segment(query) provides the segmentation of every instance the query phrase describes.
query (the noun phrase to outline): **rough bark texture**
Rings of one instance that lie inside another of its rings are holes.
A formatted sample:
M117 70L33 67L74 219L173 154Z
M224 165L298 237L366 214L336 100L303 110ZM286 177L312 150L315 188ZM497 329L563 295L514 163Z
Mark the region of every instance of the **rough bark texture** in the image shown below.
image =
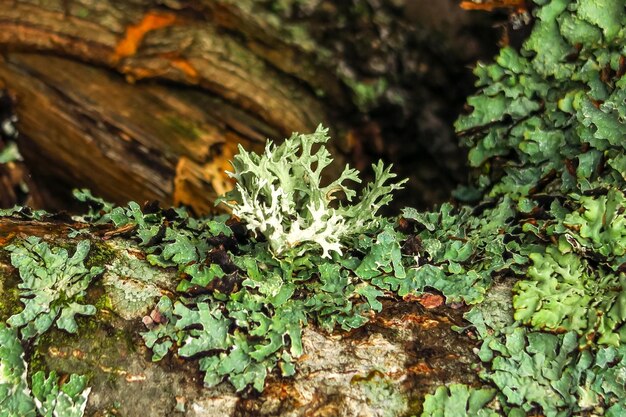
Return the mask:
M472 352L474 341L450 329L454 325L462 325L461 311L442 306L429 310L416 303L388 301L381 313L373 317L367 325L350 333L327 334L310 325L303 334L304 354L297 363L297 375L291 378L270 377L262 394L246 391L237 394L227 382L209 390L201 385L202 377L194 361L170 356L154 364L138 332L146 330L140 319L151 310L157 295L129 308L115 291L115 280L134 281L132 276L115 276L113 264L126 258L141 259L143 253L130 242L117 237L109 239L112 234L110 229L92 228L87 236L92 240L92 252L86 264L106 266L107 272L90 290L86 301L99 306L96 316L80 319L80 329L76 336L52 328L34 344L26 348L30 373L42 369L55 370L62 375L72 373L89 374L92 389L86 416L122 415L127 417L144 416L331 416L336 417L395 416L419 414L424 395L442 383L459 382L477 384L477 377L470 367L476 359ZM0 220L0 319L4 320L21 309L16 289L19 278L3 248L15 238L39 235L52 244L66 245L73 241L66 236L71 229L85 229L86 225L61 218L36 221L6 217ZM161 294L170 294L175 281L175 271L154 269L155 281Z
M420 0L341 1L123 0L0 0L0 78L14 97L20 135L18 141L26 162L42 195L40 204L49 208L68 208L68 190L82 185L113 201L157 199L166 204L189 204L198 214L211 210L213 198L229 185L222 172L238 143L250 148L261 147L266 137L280 139L295 131L312 131L319 122L333 128L335 155L364 169L381 156L395 163L400 174L411 179L408 191L399 199L402 203L423 206L446 198L451 188L464 177L463 152L459 150L451 126L472 81L467 66L480 56L488 55L495 38L479 43L492 21L459 9L456 1L431 2Z

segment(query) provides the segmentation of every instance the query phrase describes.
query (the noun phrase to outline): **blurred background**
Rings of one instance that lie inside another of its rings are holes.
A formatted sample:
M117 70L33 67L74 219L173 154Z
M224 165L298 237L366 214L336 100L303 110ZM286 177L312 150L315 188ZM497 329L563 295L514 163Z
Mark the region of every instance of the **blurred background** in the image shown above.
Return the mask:
M396 200L396 208L408 205L424 209L449 198L452 190L468 178L464 152L452 127L474 85L471 70L477 60L490 60L500 46L524 35L519 21L510 17L525 11L524 1L384 0L0 0L0 206L25 205L55 211L76 209L71 189L88 187L94 194L114 202L157 200L166 205L186 205L197 215L215 212L214 199L232 186L224 174L239 144L260 152L267 138L279 141L295 132L312 132L320 122L331 129L336 168L348 162L370 176L370 165L380 159L394 164L394 172L411 180Z

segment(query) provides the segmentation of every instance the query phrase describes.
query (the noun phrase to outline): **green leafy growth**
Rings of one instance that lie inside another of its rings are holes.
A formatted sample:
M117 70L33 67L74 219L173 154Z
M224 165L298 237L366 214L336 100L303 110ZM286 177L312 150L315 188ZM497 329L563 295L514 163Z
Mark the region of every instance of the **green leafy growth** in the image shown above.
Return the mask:
M594 180L602 177L604 182L623 188L625 184L624 177L623 138L626 131L626 108L622 57L626 31L626 11L621 0L564 0L538 1L534 11L535 21L532 33L519 52L510 47L503 48L493 64L476 66L478 94L468 99L473 112L458 119L455 127L470 147L469 160L473 167L481 167L482 177L478 188L492 196L505 195L517 199L533 193L539 189L558 190L562 192L584 192L590 189Z
M180 330L188 329L186 338L182 341L182 345L178 351L179 355L186 357L190 357L202 352L227 348L227 334L230 323L228 319L223 318L221 311L218 309L211 309L208 303L199 303L196 310L188 308L178 301L174 306L174 314L180 318L176 322L176 328Z
M30 392L27 381L27 365L24 359L24 351L16 334L15 330L7 327L3 324L0 324L0 416L5 417L33 417L37 415L35 404Z
M623 140L626 134L626 68L623 46L626 40L626 4L619 0L534 0L532 32L520 50L504 46L492 64L479 64L476 68L478 93L467 101L472 110L458 119L455 127L469 149L469 164L475 168L472 185L457 190L458 198L479 203L473 209L442 207L441 214L405 211L405 217L417 222L423 263L441 268L447 282L468 272L481 274L482 279L465 288L486 288L495 283L483 301L464 316L473 325L465 329L482 341L478 354L485 367L480 376L497 388L495 399L505 416L545 415L561 417L579 415L623 415L623 325L626 308L624 294L626 255L624 224L626 177L626 159ZM474 245L454 247L454 241L460 237ZM495 260L493 270L482 260ZM503 212L508 212L503 221L494 221ZM447 296L452 290L441 286L440 290ZM462 299L470 302L466 289Z
M322 187L322 172L332 161L329 151L323 146L329 139L328 130L319 126L314 134L295 134L277 147L269 140L263 155L250 153L240 147L232 163L234 170L228 174L237 181L236 189L220 200L233 210L233 214L242 219L250 230L262 233L267 239L274 254L280 257L293 250L298 255L310 250L322 249L322 257L331 257L331 252L342 253L342 244L349 242L358 234L377 228L381 220L375 213L390 201L392 191L400 188L404 181L387 185L388 181L396 177L381 163L374 165L375 181L366 186L358 201L352 202L357 193L346 185L346 181L360 182L357 171L346 166L339 178ZM350 205L339 203L333 208L333 201L343 196ZM315 145L322 145L315 151Z
M156 308L162 322L143 335L147 345L152 348L154 353L153 360L160 360L174 344L179 345L178 354L184 357L211 354L200 359L200 369L205 372L204 385L211 387L221 382L226 377L238 391L252 384L257 391L262 391L268 370L279 366L285 376L292 375L294 371L292 358L302 355L301 330L305 318L300 306L295 302L288 302L277 308L274 314L267 314L263 298L241 291L236 299L224 304L214 300L204 299L189 307L180 302L172 303L167 297L163 297ZM285 350L288 336L291 344L290 351ZM228 319L222 312L222 308L228 312ZM232 324L238 325L231 331Z
M301 332L306 320L301 304L293 299L276 308L274 314L266 314L263 298L242 291L234 302L228 304L230 315L237 322L239 329L235 330L230 338L232 349L228 352L221 353L219 357L212 357L201 360L201 368L207 372L204 382L211 386L213 381L218 382L226 375L236 389L240 390L251 384L257 391L262 391L267 372L278 366L284 376L291 376L295 370L292 358L301 356L303 352L302 347Z
M573 391L578 387L575 377L568 368L572 363L578 350L578 341L575 332L560 336L543 333L528 332L522 328L515 328L505 339L504 343L495 338L489 342L488 349L482 351L483 355L488 352L491 357L491 370L483 374L484 378L494 383L506 398L506 403L514 408L520 408L528 412L539 406L547 417L560 416L563 409L573 411L576 401ZM482 356L481 359L488 360L488 356Z
M464 317L471 325L463 328L457 328L457 330L465 330L472 329L470 335L483 341L481 348L477 354L483 358L489 356L488 349L488 341L492 340L516 326L513 316L513 308L511 304L512 291L511 284L505 281L495 284L487 294L483 302L474 306L471 310L465 313Z
M101 198L93 196L90 190L86 189L78 189L73 191L74 198L80 202L88 204L89 210L86 216L89 220L96 221L102 219L103 224L111 217L103 217L105 216L109 216L110 212L114 209L114 205L112 203L108 202Z
M566 229L557 229L557 231L570 234L575 237L580 246L588 248L605 257L623 257L626 253L626 198L620 190L610 189L607 194L594 197L588 196L577 197L580 209L566 215L562 222Z
M179 335L175 326L175 319L173 313L173 304L169 297L163 296L158 302L150 316L150 320L147 325L150 330L141 334L147 347L151 348L153 352L152 361L158 361L165 357L171 348L179 339Z
M402 256L398 233L391 227L387 227L376 236L376 240L372 242L370 250L356 269L355 272L358 277L364 279L371 279L384 274L392 274L401 279L406 277L406 272L402 262Z
M496 389L486 388L477 389L461 384L452 384L448 386L442 386L437 389L434 394L427 395L424 402L421 417L497 417L501 415L493 410L488 408L488 404L494 399L496 393Z
M0 217L18 217L35 220L41 221L49 214L43 210L34 210L28 207L16 206L8 209L0 209Z
M343 184L347 180L359 181L355 171L346 167L339 179L324 187L320 185L322 170L332 161L324 145L327 140L326 130L320 128L313 135L293 135L281 146L268 145L264 156L242 151L233 162L238 187L234 195L240 204L229 203L237 215L247 222L246 228L267 233L262 237L238 234L221 220L194 220L183 215L156 211L146 214L137 206L124 209L125 221L117 222L106 213L113 213L117 208L108 208L101 221L136 225L135 234L148 253L148 260L155 265L177 267L183 277L177 288L182 295L178 301L164 296L151 314L144 319L149 330L143 334L146 345L153 349L153 360L159 360L171 350L183 357L200 357L200 367L205 373L204 385L213 386L227 379L239 391L251 385L260 392L269 373L277 369L285 376L293 375L295 368L294 360L302 355L302 329L309 322L314 322L328 330L340 327L347 330L362 326L369 320L370 312L382 310L381 298L395 293L401 296L422 291L430 280L426 275L433 272L424 267L415 273L413 258L403 254L402 243L407 237L395 229L392 221L374 215L390 198L390 193L401 184L385 185L394 176L380 164L375 167L376 180L364 188L360 201L352 205L330 203L339 192L350 202L357 193ZM259 219L248 217L240 211L242 204L257 215L266 216L271 228L265 228ZM314 235L314 240L300 239L289 241L297 230ZM141 232L158 228L157 234L141 238ZM238 248L235 253L224 248Z
M3 323L0 327L0 416L5 417L83 417L90 389L86 387L87 377L72 374L64 385L59 385L59 379L54 371L47 378L41 370L32 376L32 394L27 382L27 364L24 359L24 352L15 330L7 327Z
M84 218L94 224L102 224L111 223L117 227L126 227L132 230L140 245L146 247L152 252L160 253L165 250L167 245L185 245L186 230L197 230L207 226L196 219L191 219L183 208L169 209L165 211L155 207L149 207L143 211L141 206L135 202L131 202L125 207L117 207L112 204L92 195L88 190L74 190L74 197L90 206L89 214ZM166 229L165 225L170 222L179 225L186 224L176 235L162 236ZM165 257L156 256L154 263L162 263L166 266L173 265L169 260L166 253ZM195 248L188 256L194 259ZM162 245L158 243L167 243Z
M74 315L93 315L97 311L94 306L81 304L80 299L85 296L86 290L93 278L104 271L99 267L86 268L83 263L89 252L90 244L87 240L79 242L73 255L70 257L66 249L58 247L51 248L47 243L36 237L29 237L16 245L12 245L6 248L11 254L11 263L19 270L21 281L18 285L24 309L19 313L10 317L7 322L10 326L21 329L22 338L28 339L43 334L55 321L58 328L74 333L78 330Z
M59 378L53 370L47 378L41 370L32 376L32 393L40 415L46 417L50 416L69 417L83 417L91 389L87 387L87 377L71 374L68 380L63 385L59 386Z
M485 366L481 372L481 378L497 387L496 399L501 405L505 416L520 417L540 411L542 415L562 417L592 412L598 415L618 416L623 407L623 399L625 371L624 348L608 347L579 350L580 338L573 332L558 335L528 330L512 319L513 310L510 303L511 289L507 283L499 283L490 292L485 302L474 307L465 317L477 331L477 335L482 341L478 354Z
M487 347L481 350L481 359L489 364L489 368L482 372L481 377L493 383L498 388L500 397L508 416L523 416L539 407L545 417L556 417L576 415L592 412L597 415L618 416L624 409L625 377L626 365L623 347L618 348L610 347L600 349L596 352L588 350L578 351L578 336L574 332L558 335L536 332L532 332L520 327L511 327L504 335L486 340Z
M529 256L533 263L528 270L529 279L520 281L516 284L513 302L515 309L515 319L539 329L558 331L574 331L584 336L584 340L593 340L596 333L600 336L596 342L603 344L620 345L619 329L626 318L626 292L624 288L626 281L626 275L606 272L601 268L591 268L585 260L572 253L560 253L556 247L548 246L544 253L534 253Z
M433 288L443 293L449 302L465 301L471 305L482 301L495 276L518 269L527 262L524 254L527 249L520 246L520 231L514 228L515 207L510 200L505 199L495 207L487 210L480 216L475 216L467 206L457 210L447 202L436 212L420 213L410 208L404 210L403 217L415 223L420 247L417 263L423 265L408 270L406 280L400 280L395 276L386 277L382 280L399 285L399 294L403 295L409 291L421 291L428 287Z
M626 411L626 349L622 346L618 348L610 347L599 349L595 354L588 350L583 351L580 355L575 369L579 377L579 385L577 392L578 408L584 410L603 410L605 416L612 417L623 415Z

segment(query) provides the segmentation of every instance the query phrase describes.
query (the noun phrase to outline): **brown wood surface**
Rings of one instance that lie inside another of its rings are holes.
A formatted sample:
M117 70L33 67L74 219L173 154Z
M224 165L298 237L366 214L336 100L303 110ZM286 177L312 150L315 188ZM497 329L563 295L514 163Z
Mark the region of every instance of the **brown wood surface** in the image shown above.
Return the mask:
M228 186L220 173L229 166L227 162L239 143L253 149L262 147L265 137L276 134L274 130L218 98L193 91L182 91L153 84L129 85L120 77L105 70L57 57L27 54L8 54L0 68L0 77L11 80L11 88L20 93L17 108L20 119L20 148L35 177L48 178L46 184L61 193L68 189L67 184L89 187L96 193L120 203L133 199L141 201L153 199L169 204L180 202L203 208ZM191 199L189 181L202 181L201 193ZM204 108L215 108L207 113ZM59 198L68 199L63 193Z
M197 213L212 212L214 198L230 186L224 171L238 144L259 150L267 137L280 140L295 131L310 132L321 122L332 129L332 148L338 164L348 161L371 176L369 165L381 158L394 163L400 176L410 178L408 189L398 197L398 204L423 206L447 199L452 188L465 177L464 157L450 126L472 81L467 65L490 49L477 43L486 22L460 9L456 0L435 3L419 0L369 2L364 0L287 2L289 11L279 11L278 2L243 0L0 0L0 81L14 98L20 136L17 140L25 159L26 179L41 193L29 202L52 210L71 208L70 189L84 186L109 200L121 203L131 200L157 199L165 204L187 204ZM0 200L23 202L14 195ZM379 93L372 93L380 82L385 86Z

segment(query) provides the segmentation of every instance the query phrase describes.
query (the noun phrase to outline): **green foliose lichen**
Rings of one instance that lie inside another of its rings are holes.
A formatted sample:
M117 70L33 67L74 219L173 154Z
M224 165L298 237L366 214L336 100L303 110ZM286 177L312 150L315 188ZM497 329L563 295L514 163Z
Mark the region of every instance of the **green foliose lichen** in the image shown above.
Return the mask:
M555 331L575 331L583 336L582 343L594 340L594 336L599 336L596 343L620 345L620 328L626 319L626 275L607 272L599 268L592 268L587 261L572 253L560 253L556 247L547 247L545 253L534 253L529 256L533 263L528 270L528 280L519 281L516 285L513 300L515 311L515 319L525 324L531 324L534 328Z
M422 417L497 417L501 414L492 409L488 408L488 404L492 401L496 393L496 389L484 388L478 389L459 384L453 384L437 388L434 394L427 395L424 401L423 408Z
M494 400L484 412L507 416L545 415L551 416L604 415L623 415L623 325L625 316L624 269L626 262L624 240L626 160L623 143L626 111L626 65L624 45L626 38L626 3L614 0L536 0L533 8L534 24L532 32L520 50L504 46L492 64L479 64L476 68L478 93L467 100L472 110L459 118L455 126L469 149L469 164L476 169L473 183L455 195L478 202L464 221L446 228L443 219L435 223L423 214L410 216L422 225L422 246L437 254L451 246L451 242L440 243L445 236L459 237L449 232L437 236L439 229L456 230L468 223L491 220L493 207L508 202L509 216L500 232L479 230L477 240L484 243L501 239L505 249L477 252L487 255L484 259L506 260L500 275L489 274L496 287L464 317L472 324L467 328L481 341L478 355L482 363L481 378L496 388ZM468 270L481 271L481 263L472 258L463 265ZM445 415L445 395L434 407L438 415ZM436 236L434 244L426 239Z
M60 329L75 333L77 329L75 315L93 315L96 311L95 306L82 304L81 300L86 294L87 288L94 277L102 273L103 269L99 267L85 268L84 261L90 250L90 241L80 241L76 247L74 254L70 257L66 249L59 247L50 247L47 243L36 237L28 237L22 242L6 247L6 250L11 252L11 262L19 271L21 281L18 285L20 292L20 299L24 305L24 309L7 320L7 324L15 328L20 328L22 337L28 339L42 334L54 324Z
M27 370L28 366L24 358L24 351L15 330L0 324L0 416L7 417L35 417L39 416L82 417L84 414L90 390L86 385L87 381L86 377L79 376L72 374L67 381L61 384L55 372L51 372L47 377L43 371L38 371L32 375L30 387L27 381Z
M516 199L530 194L541 188L564 192L588 191L600 176L606 182L621 188L625 185L621 163L623 152L622 139L626 129L623 118L626 114L623 45L626 38L626 12L621 2L613 0L553 0L548 2L538 1L534 13L536 19L532 33L519 52L510 47L503 48L493 64L476 66L478 94L468 99L473 112L458 119L456 127L470 149L469 160L472 166L480 167L487 179L479 187L490 196L507 195Z
M151 266L148 262L138 259L126 250L119 250L113 260L105 266L106 271L102 278L102 284L106 293L103 302L124 319L128 320L146 315L153 306L155 302L161 295L161 286L165 286L168 279L172 279L172 275L164 272Z

